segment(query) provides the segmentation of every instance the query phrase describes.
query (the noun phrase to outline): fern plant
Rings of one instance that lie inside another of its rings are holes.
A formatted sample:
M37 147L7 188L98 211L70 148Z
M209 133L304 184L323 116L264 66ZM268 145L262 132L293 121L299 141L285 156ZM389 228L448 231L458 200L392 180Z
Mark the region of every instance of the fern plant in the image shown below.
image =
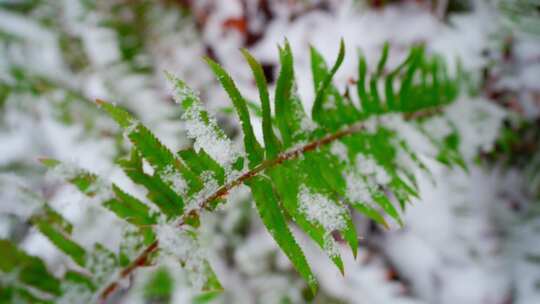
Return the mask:
M117 253L97 243L93 249L85 248L71 238L72 225L45 203L39 203L31 218L32 224L73 261L73 268L60 277L50 274L40 259L28 255L7 240L0 241L0 270L12 278L1 282L2 299L21 299L37 303L69 301L72 297L107 300L139 266L159 264L170 258L186 270L192 288L202 293L195 299L200 303L212 298L222 288L199 243L197 230L203 213L212 211L224 204L227 194L237 187L246 186L250 189L258 214L268 231L313 292L317 291L316 279L290 228L292 222L323 250L343 274L344 270L337 244L340 235L356 256L358 248L358 237L351 214L353 210L386 227L390 218L402 226L400 214L412 197L419 196L414 172L417 168L427 171L414 143L420 138L436 147L433 156L446 165L465 165L458 151L459 139L454 126L439 115L459 94L460 76L450 77L444 61L436 55L428 55L423 46L414 46L405 60L393 69L386 68L390 45L385 45L376 69L369 70L365 58L360 54L354 98L348 90L342 95L332 81L345 56L345 48L342 40L336 62L329 68L317 49L311 48L311 64L315 93L311 115L307 114L296 91L292 51L288 43L279 48L280 70L276 85L272 111L269 90L261 65L244 49L243 54L252 71L259 94L263 141L259 142L253 130L248 103L226 71L214 61L205 59L232 102L238 116L243 134L243 150L234 145L203 106L196 92L172 74L166 75L174 87L174 99L181 105L188 136L193 139L193 147L174 153L157 139L150 130L124 109L101 100L96 103L116 121L131 144L130 155L117 163L134 183L146 189L146 199L136 197L90 172L53 159L42 159L42 163L133 227L133 232L125 238ZM429 130L434 119L452 129L449 135L439 138ZM149 284L149 293L160 293L159 284L168 278L160 269Z

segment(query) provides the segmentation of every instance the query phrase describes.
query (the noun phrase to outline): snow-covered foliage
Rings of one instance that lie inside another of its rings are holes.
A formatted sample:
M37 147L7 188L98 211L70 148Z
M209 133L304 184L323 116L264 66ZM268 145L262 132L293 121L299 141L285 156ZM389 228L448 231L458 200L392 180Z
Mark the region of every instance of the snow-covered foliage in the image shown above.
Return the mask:
M540 301L538 240L540 186L539 111L540 47L534 1L325 1L163 1L9 0L0 2L0 303L34 303L40 299L55 303L275 303L532 303Z

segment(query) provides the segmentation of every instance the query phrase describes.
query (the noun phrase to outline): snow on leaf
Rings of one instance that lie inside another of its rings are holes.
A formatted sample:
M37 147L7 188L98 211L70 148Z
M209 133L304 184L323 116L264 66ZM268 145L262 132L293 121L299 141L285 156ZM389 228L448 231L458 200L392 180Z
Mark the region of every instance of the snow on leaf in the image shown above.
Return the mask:
M362 202L367 204L371 204L371 193L368 185L363 181L362 177L358 176L352 172L348 172L345 176L346 183L347 187L346 193L349 200L353 202Z
M183 196L185 193L188 185L182 176L179 172L175 170L172 164L168 164L159 174L160 178L171 185L173 189L178 195Z
M214 173L211 171L204 171L200 176L204 183L203 189L196 193L186 205L186 213L189 213L189 210L193 210L199 208L200 208L201 204L219 188L219 183L214 177Z
M182 265L187 274L187 276L192 288L196 291L202 291L211 287L216 287L211 285L215 283L211 282L216 279L214 274L207 260L207 250L201 244L197 237L196 231L180 229L175 225L171 223L163 223L156 226L156 233L159 240L159 245L162 254L175 257Z
M331 144L330 148L330 152L334 155L337 156L340 161L348 164L349 160L347 148L341 141L335 141Z
M390 182L390 177L384 168L377 164L377 162L371 157L359 153L356 157L356 167L359 172L363 175L369 176L373 178L379 185L384 185Z
M344 217L345 209L321 194L312 192L304 185L302 185L299 192L298 197L300 211L304 213L310 221L318 223L328 232L344 229L346 225Z
M227 170L231 165L240 155L238 151L233 145L231 140L227 138L223 131L219 127L215 118L208 113L202 105L197 93L190 89L182 80L171 74L167 74L169 81L172 82L175 92L174 98L176 102L182 105L184 112L181 117L185 124L188 137L194 140L194 147L196 151L202 149Z

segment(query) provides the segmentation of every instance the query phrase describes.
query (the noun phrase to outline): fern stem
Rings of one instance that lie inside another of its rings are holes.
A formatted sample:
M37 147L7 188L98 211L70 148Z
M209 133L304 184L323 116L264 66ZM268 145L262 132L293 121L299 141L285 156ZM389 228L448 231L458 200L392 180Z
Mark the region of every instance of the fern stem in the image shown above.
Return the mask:
M119 282L126 277L132 273L136 268L147 265L148 261L148 257L158 248L158 240L156 239L141 252L134 261L120 272L118 278L106 286L100 294L99 298L99 302L103 304L106 303L108 296L112 294L119 286Z
M264 161L255 167L217 189L216 191L205 199L201 201L196 208L190 210L180 217L176 225L179 229L186 223L185 221L188 216L197 216L215 200L222 198L228 194L230 190L242 184L266 170L294 158L345 137L363 130L365 126L363 120L350 125L348 127L302 146L294 148L281 153L275 158ZM106 303L107 298L120 286L119 281L127 277L137 268L148 264L150 255L158 249L159 241L155 240L142 251L132 263L125 268L119 273L118 278L105 287L100 294L99 299L102 304ZM440 110L439 106L431 109L406 114L404 119L409 120L416 119L437 114Z

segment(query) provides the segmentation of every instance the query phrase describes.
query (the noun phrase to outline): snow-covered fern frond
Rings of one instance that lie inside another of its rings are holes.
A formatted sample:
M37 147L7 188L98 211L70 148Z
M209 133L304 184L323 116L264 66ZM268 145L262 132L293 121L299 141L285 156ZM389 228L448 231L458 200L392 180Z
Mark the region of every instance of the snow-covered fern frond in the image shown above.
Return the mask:
M335 63L329 68L317 50L311 49L311 66L316 95L311 114L307 114L296 91L293 58L290 46L286 42L279 50L281 67L272 101L261 65L244 49L243 54L252 71L260 95L263 137L262 144L255 135L247 102L227 72L217 62L207 59L208 64L230 98L238 115L243 137L243 149L237 148L204 107L197 93L172 74L166 74L174 87L175 100L181 105L188 136L193 139L193 148L174 152L160 142L151 131L125 110L111 103L98 100L98 105L118 123L131 143L130 154L118 164L133 182L146 189L146 198L137 197L106 181L95 174L53 159L42 159L43 164L74 185L84 194L99 201L119 218L131 224L137 232L127 245L113 252L97 244L93 250L87 250L72 240L70 223L44 204L31 217L32 223L74 262L74 269L66 271L62 278L48 273L40 259L28 255L8 241L0 241L0 271L12 274L12 281L2 283L2 289L36 302L58 301L84 293L95 299L107 299L138 267L175 260L187 271L191 286L202 294L198 298L201 302L220 290L221 286L201 249L197 231L201 214L218 208L228 193L237 187L247 186L251 191L255 206L264 225L313 292L317 291L317 281L289 226L293 223L310 237L329 257L340 271L344 272L337 241L344 240L357 255L358 237L351 212L358 212L387 228L391 220L402 226L401 212L412 198L419 195L415 175L417 169L427 171L420 155L426 153L445 164L465 166L458 151L459 139L455 126L440 114L459 96L460 76L451 77L443 60L436 55L428 55L423 46L414 46L405 60L393 69L386 68L390 46L385 45L378 64L373 70L368 69L365 58L359 56L358 79L354 81L355 97L347 90L343 95L332 82L345 56L343 41ZM427 151L417 144L422 140L433 149ZM442 128L446 130L443 137L436 133Z

